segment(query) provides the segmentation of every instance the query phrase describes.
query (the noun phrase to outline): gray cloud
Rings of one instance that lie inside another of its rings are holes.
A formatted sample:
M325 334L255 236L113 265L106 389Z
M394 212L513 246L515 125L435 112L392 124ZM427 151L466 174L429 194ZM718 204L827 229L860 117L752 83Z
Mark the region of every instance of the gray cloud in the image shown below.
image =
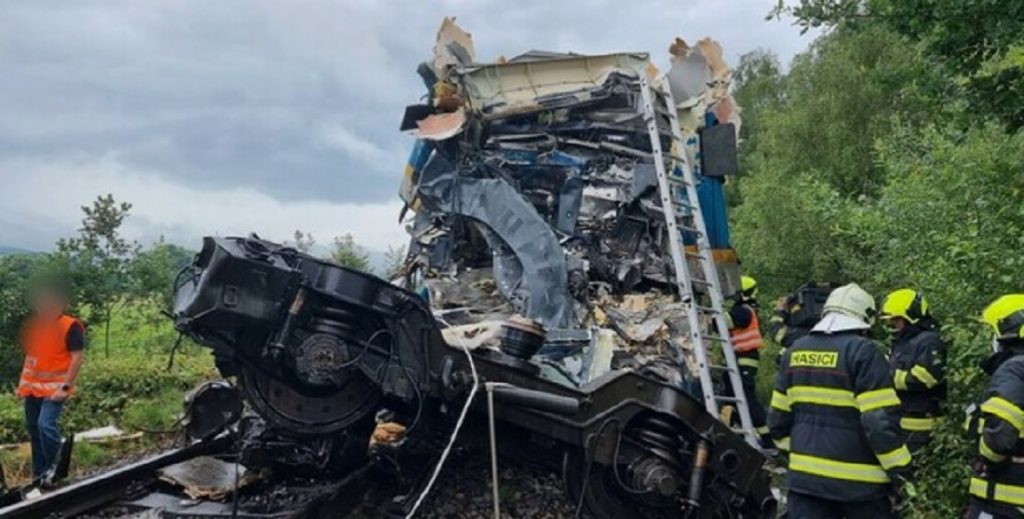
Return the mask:
M461 24L473 33L479 58L486 60L535 48L584 52L644 50L664 64L666 44L677 35L692 40L708 35L720 40L734 63L739 54L760 47L772 49L786 60L810 41L787 23L763 21L773 0L623 1L553 2L549 0L329 1L171 0L148 2L52 1L4 2L0 8L0 145L0 180L31 171L72 175L98 175L98 168L116 164L118 176L146 175L197 193L226 193L241 187L285 204L394 205L398 179L412 139L396 130L404 105L416 102L424 90L413 69L429 55L436 29L443 15L457 15ZM137 209L162 196L158 193L134 192ZM0 240L26 241L16 232L0 228ZM144 236L154 235L160 226L181 226L182 222L154 222ZM17 215L8 212L0 223L5 228L17 226ZM76 221L60 221L60 233L74 228ZM80 195L60 195L62 199L85 203ZM307 227L297 213L291 227ZM210 223L228 216L213 210Z

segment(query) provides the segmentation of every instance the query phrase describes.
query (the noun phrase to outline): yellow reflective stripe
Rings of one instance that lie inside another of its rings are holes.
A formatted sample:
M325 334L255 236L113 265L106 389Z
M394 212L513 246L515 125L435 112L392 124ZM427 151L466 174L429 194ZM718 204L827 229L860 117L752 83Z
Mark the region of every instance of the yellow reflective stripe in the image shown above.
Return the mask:
M901 428L906 431L920 432L923 431L931 431L940 422L941 418L937 417L933 418L927 418L909 417L903 416L900 421Z
M996 416L1006 421L1012 425L1019 431L1024 431L1024 411L1011 402L1001 397L996 396L990 398L982 404L981 409L982 411Z
M922 382L929 388L935 387L939 382L926 368L920 365L914 365L910 371L911 374Z
M791 403L789 398L786 394L776 390L773 393L771 403L771 407L778 410L786 412L791 412Z
M896 369L894 376L894 383L895 389L900 390L908 390L907 379L908 373L906 370Z
M794 386L789 388L788 395L792 404L811 404L857 408L857 404L853 392L847 390L812 386Z
M757 368L759 367L759 359L755 358L745 357L740 357L737 359L739 365L742 366Z
M876 390L869 391L856 395L857 404L863 414L881 408L901 405L898 397L892 388L884 388Z
M777 331L773 337L774 341L781 344L787 331L784 327ZM780 355L785 353L785 348L780 349Z
M796 453L790 453L789 470L811 474L828 478L869 483L888 483L890 479L881 466L869 464L843 462L820 457Z
M1002 461L1007 457L992 450L987 444L982 436L979 440L979 451L982 456L989 460L997 463Z
M899 467L907 466L911 461L911 454L906 445L903 445L898 448L886 453L877 455L879 461L883 468L887 470Z
M969 489L970 494L983 500L987 500L987 489L988 485L986 481L979 478L972 477L970 480Z
M757 433L763 436L768 434L769 432L769 428L766 424L765 426L757 427L756 430Z
M1006 484L1002 483L994 483L993 499L997 501L1017 506L1024 506L1024 486ZM970 494L983 500L988 500L988 492L989 482L981 478L971 477L969 489Z
M790 437L788 436L778 440L774 440L774 444L781 450L788 451L790 450Z

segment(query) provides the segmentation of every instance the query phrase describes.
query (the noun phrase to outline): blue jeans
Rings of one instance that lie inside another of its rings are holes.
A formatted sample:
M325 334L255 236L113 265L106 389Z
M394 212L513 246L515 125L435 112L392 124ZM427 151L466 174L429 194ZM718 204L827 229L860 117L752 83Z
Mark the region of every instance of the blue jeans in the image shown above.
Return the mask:
M59 419L64 405L64 401L55 401L31 396L24 399L26 423L31 442L33 475L37 478L43 477L56 461L61 445L61 438L59 426Z

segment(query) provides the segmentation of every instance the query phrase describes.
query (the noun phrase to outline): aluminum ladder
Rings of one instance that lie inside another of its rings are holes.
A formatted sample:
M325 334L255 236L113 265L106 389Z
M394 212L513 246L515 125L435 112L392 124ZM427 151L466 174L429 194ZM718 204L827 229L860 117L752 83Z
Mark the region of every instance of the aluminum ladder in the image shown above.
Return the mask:
M652 156L657 176L660 197L669 241L676 286L686 309L691 341L698 365L700 382L706 410L715 417L722 419L722 404L733 405L739 414L740 425L732 429L743 436L753 446L760 446L759 436L753 424L723 308L724 300L704 218L697 195L695 178L685 147L677 115L676 105L666 80L660 80L657 87L641 72L640 81L642 112L650 136ZM658 125L658 117L663 115L668 118L673 153L663 152L661 139L663 132ZM715 374L727 376L733 391L732 397L715 392ZM701 285L710 298L710 306L702 306L696 296L694 288ZM696 252L686 251L680 230L695 238ZM721 352L725 365L712 364L711 356L717 347ZM691 274L688 259L692 259L700 266L701 278ZM683 172L681 176L675 174L675 166ZM709 323L713 332L705 330ZM660 97L662 106L656 105Z

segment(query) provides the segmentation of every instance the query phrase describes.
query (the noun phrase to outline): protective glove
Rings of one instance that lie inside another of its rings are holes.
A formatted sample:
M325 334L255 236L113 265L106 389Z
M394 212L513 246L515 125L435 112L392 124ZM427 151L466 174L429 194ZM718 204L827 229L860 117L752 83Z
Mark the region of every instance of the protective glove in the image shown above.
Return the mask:
M908 504L910 500L917 496L917 492L913 483L906 478L906 474L900 473L891 476L891 496L893 503L894 510L900 511L904 509Z

